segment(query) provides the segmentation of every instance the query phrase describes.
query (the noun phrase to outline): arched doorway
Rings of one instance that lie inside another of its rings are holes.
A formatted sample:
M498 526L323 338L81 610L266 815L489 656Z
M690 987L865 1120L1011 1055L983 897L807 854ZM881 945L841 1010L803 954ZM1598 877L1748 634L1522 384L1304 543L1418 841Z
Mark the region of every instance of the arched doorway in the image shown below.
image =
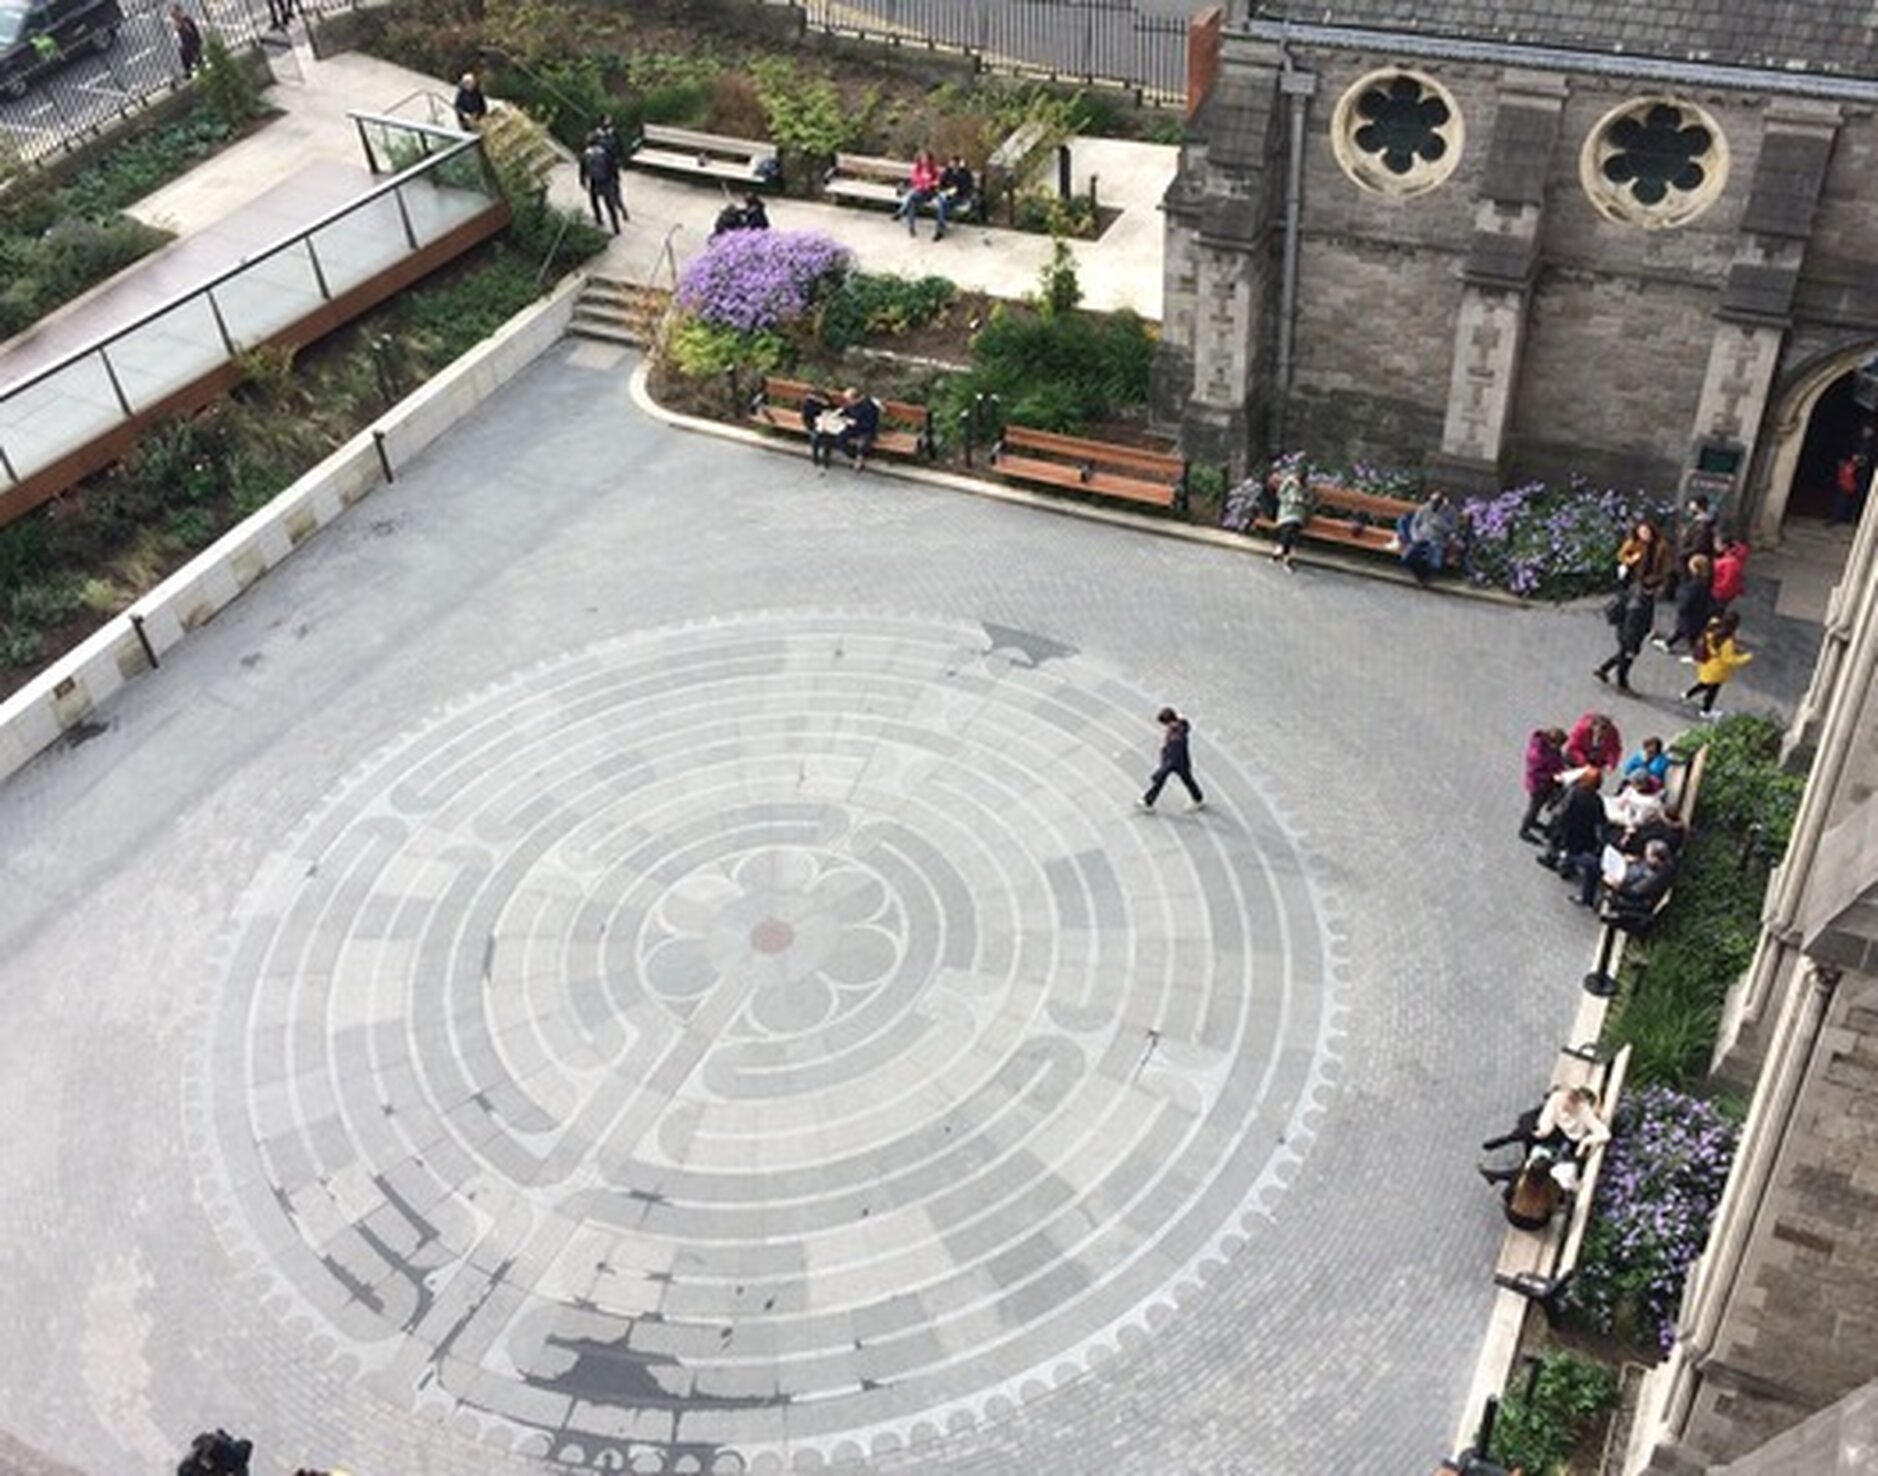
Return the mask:
M1772 429L1771 452L1753 532L1756 543L1778 543L1783 525L1789 518L1824 520L1830 512L1835 465L1858 444L1863 426L1878 426L1878 415L1858 405L1854 398L1854 371L1878 352L1878 345L1869 344L1825 357L1801 371L1782 398Z

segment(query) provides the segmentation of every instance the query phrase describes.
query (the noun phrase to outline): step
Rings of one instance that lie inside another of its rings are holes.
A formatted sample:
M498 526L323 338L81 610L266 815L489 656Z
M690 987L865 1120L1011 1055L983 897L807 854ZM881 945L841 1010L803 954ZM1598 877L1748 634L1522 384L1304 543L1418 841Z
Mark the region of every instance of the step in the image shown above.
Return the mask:
M633 347L645 347L648 336L602 322L586 321L577 316L569 324L567 331L570 335Z

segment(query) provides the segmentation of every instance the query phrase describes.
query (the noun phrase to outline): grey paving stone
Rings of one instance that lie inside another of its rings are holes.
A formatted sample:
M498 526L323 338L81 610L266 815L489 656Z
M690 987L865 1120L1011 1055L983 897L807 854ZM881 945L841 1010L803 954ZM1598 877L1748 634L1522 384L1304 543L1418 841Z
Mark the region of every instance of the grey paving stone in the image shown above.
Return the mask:
M780 459L672 433L621 412L619 377L549 361L374 497L396 537L342 521L114 703L97 740L49 755L0 789L0 863L0 1094L17 1150L0 1159L0 1254L44 1351L0 1353L0 1409L14 1436L96 1473L159 1468L204 1421L241 1425L271 1457L438 1476L581 1469L788 1471L801 1461L868 1471L1191 1473L1424 1468L1453 1424L1489 1299L1493 1209L1473 1195L1465 1148L1544 1074L1591 939L1539 878L1506 873L1520 742L1533 724L1569 718L1596 617L1508 614L1344 579L1272 579L1262 563L870 478L819 481ZM1133 813L1166 700L1194 712L1206 813ZM97 1321L122 1263L145 1268L101 1346ZM210 693L253 651L239 722ZM78 978L92 1007L68 1009L59 982ZM1429 670L1394 653L1467 653Z

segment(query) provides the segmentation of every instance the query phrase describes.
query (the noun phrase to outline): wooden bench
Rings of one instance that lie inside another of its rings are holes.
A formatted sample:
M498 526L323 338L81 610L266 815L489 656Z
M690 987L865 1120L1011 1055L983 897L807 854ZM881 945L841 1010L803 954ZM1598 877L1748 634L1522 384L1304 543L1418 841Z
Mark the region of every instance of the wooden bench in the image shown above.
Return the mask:
M630 162L639 167L683 173L750 186L772 183L781 175L777 148L768 142L736 138L663 125L648 124L644 126L630 153Z
M981 198L988 199L999 193L1007 204L1007 220L1014 222L1019 187L1032 161L1048 140L1048 126L1042 120L1032 119L1020 125L995 148L987 160L980 189ZM987 209L986 219L991 218Z
M1313 483L1314 507L1301 536L1317 541L1368 552L1395 555L1396 526L1402 517L1414 513L1420 504L1408 500L1369 493L1325 483ZM1252 525L1262 532L1274 532L1275 520L1260 514Z
M917 459L930 459L935 453L929 409L906 402L879 399L882 410L880 426L868 455L891 454ZM802 418L801 410L804 400L816 387L806 382L766 375L750 406L749 419L760 426L807 438L811 435Z
M1188 464L1177 456L1008 424L989 455L992 466L1007 478L1176 509L1185 510Z
M834 165L824 175L823 194L837 202L898 208L912 172L912 162L876 156L836 153ZM976 189L963 208L949 208L948 221L958 221L976 218L981 208L983 192Z
M1672 763L1664 789L1666 811L1683 823L1682 842L1676 857L1678 875L1691 839L1694 808L1706 766L1709 749L1705 743L1690 761ZM1612 908L1600 888L1599 917L1609 928L1637 937L1645 936L1666 911L1674 895L1675 888L1673 880L1646 913L1620 912ZM1605 949L1601 949L1599 973L1607 980L1616 963L1606 957L1612 941L1607 934Z
M1495 1284L1538 1303L1550 1324L1556 1324L1576 1269L1589 1224L1599 1176L1609 1140L1593 1148L1581 1163L1579 1180L1567 1215L1538 1231L1509 1230L1494 1273ZM1588 1084L1599 1091L1598 1115L1608 1128L1613 1126L1632 1050L1627 1045L1608 1061L1602 1059L1594 1046L1562 1047L1554 1080L1555 1088Z

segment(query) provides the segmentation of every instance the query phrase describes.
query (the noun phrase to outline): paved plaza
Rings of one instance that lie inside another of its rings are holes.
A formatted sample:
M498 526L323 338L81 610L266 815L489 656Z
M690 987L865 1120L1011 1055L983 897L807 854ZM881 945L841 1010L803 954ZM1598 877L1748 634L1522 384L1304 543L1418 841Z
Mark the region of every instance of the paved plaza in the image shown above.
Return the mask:
M1513 835L1524 734L1608 697L1585 676L1605 637L1596 612L1522 611L1085 522L679 431L632 406L629 355L565 344L0 791L0 1253L12 1315L0 1367L0 1470L168 1470L191 1432L220 1422L257 1440L257 1473L330 1462L362 1476L509 1472L1392 1473L1428 1468L1454 1429L1487 1316L1500 1217L1472 1173L1474 1143L1542 1086L1594 935ZM1135 808L1168 701L1192 715L1205 810ZM1627 738L1678 726L1661 699L1617 707ZM1638 668L1646 692L1685 680L1668 661Z

